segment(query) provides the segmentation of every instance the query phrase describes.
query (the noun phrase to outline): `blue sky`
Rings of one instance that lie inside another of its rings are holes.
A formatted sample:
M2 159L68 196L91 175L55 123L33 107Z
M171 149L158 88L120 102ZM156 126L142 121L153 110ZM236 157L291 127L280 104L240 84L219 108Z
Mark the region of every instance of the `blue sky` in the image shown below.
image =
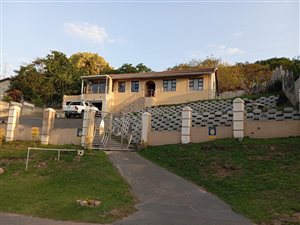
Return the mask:
M213 55L231 63L248 61L252 62L261 59L284 56L292 58L299 55L299 2L295 1L236 2L232 1L223 2L219 1L185 2L164 1L130 2L81 2L5 1L1 0L2 14L1 39L2 43L1 52L1 78L10 75L14 69L38 57L44 57L52 50L57 50L65 53L69 56L77 52L94 52L102 56L115 68L127 63L137 64L142 62L156 71L164 70L179 63L188 61L194 58L203 60L206 56Z

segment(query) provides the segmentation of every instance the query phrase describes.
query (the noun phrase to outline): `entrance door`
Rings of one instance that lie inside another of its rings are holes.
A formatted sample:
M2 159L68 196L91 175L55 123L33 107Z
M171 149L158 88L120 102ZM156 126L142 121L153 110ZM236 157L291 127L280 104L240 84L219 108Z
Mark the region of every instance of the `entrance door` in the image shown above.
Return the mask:
M148 81L147 83L146 81L145 88L145 97L154 97L155 95L155 88L156 86L154 81Z

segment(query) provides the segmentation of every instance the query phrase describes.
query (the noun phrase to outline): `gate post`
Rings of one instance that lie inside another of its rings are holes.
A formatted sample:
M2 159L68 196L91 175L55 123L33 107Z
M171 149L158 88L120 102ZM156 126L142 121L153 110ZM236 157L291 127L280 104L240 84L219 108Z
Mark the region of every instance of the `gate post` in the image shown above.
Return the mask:
M20 114L21 108L18 106L11 106L9 109L8 121L7 125L6 134L6 142L8 142L13 141L14 137L14 132L15 128L19 121Z
M144 112L142 115L142 131L141 140L141 144L143 147L147 147L149 143L149 134L151 130L151 114L148 112Z
M94 121L95 111L88 109L89 110L85 110L84 113L82 129L81 146L86 148L91 147L93 134L94 130Z
M192 110L191 108L187 106L188 107L184 107L182 111L182 123L181 136L181 140L182 144L186 144L190 143L191 136L192 114Z
M53 127L54 125L55 114L56 112L55 110L51 108L48 108L44 110L43 117L42 130L41 139L41 143L45 145L48 145L49 141L50 131Z
M244 138L244 102L241 98L237 98L233 100L233 134L234 138L240 138L240 139Z

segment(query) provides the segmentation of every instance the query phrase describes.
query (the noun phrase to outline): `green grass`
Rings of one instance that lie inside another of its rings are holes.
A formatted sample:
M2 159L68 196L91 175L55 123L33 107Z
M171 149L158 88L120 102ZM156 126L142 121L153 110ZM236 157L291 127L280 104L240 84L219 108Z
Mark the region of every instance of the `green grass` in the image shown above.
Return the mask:
M0 212L11 213L15 213L55 219L60 220L66 220L103 223L110 222L128 215L132 213L136 210L134 207L136 200L132 194L128 184L121 177L103 152L90 151L81 158L77 157L75 152L61 153L60 162L56 161L57 152L50 152L32 151L30 156L29 170L25 173L25 161L28 146L33 146L32 142L13 142L3 144L0 151L0 167L5 168L5 173L0 176L0 187L1 191L0 208ZM79 206L75 201L79 199L96 199L102 202L100 206L95 208ZM65 148L78 148L78 146L72 146L48 146L46 147Z
M148 148L139 152L144 157L195 183L218 196L230 205L236 211L243 214L255 222L261 224L287 224L292 225L300 224L300 220L297 220L294 214L300 212L300 137L296 138L274 139L245 139L241 142L231 139L218 140L199 144L177 145L168 145Z

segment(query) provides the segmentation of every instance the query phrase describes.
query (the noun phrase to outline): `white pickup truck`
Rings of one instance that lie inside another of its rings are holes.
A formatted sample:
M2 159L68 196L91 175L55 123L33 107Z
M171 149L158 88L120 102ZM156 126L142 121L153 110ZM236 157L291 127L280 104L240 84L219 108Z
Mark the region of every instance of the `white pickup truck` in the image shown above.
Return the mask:
M82 119L83 118L84 112L84 110L88 109L92 109L96 111L96 113L99 113L99 109L92 104L88 102L84 101L72 101L74 102L70 102L68 105L64 105L63 108L63 112L65 113L65 117L70 118L71 116L75 116L79 115Z

